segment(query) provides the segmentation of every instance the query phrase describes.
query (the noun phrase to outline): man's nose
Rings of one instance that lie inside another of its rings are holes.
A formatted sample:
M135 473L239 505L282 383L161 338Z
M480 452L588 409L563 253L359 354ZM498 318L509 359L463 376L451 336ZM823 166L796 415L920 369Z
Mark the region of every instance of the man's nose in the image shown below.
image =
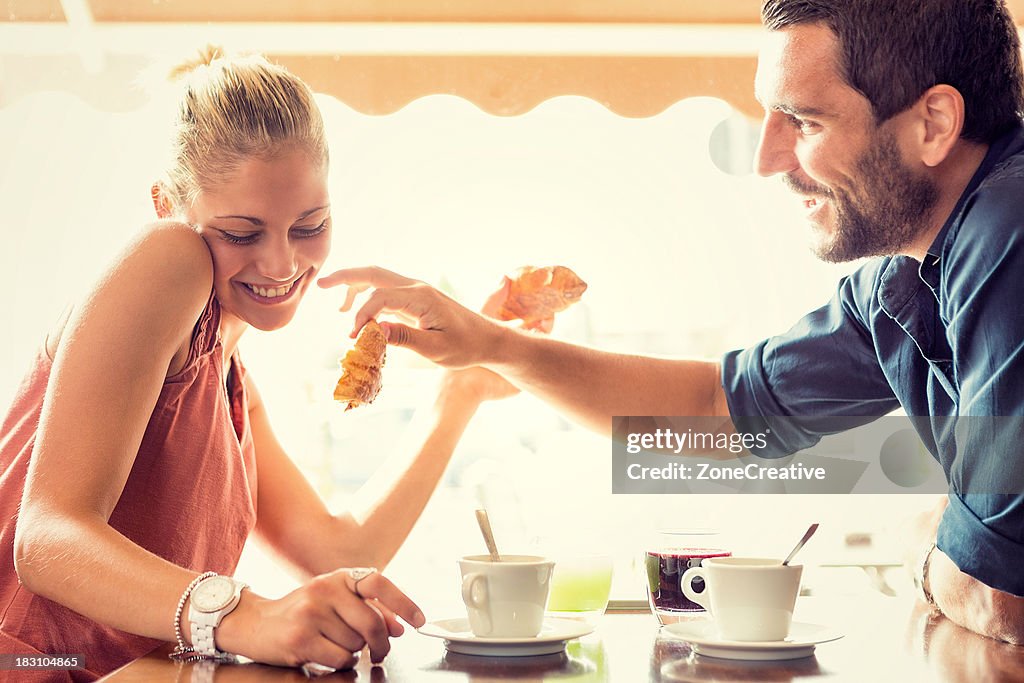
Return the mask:
M777 112L767 112L762 123L758 145L755 153L754 164L755 169L758 174L765 177L781 173L787 173L796 169L798 164L794 150L796 130L789 123L785 116Z

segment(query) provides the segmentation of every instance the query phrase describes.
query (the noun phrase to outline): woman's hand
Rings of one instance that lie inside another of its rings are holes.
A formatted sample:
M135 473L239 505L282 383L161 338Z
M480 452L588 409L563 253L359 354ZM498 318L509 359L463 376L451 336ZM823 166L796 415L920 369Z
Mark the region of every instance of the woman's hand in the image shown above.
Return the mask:
M456 393L467 398L475 403L480 403L491 400L499 400L519 394L520 390L495 372L478 366L457 370L451 370L447 371L441 385L442 391Z
M449 371L444 380L444 385L447 390L460 392L478 402L504 399L518 394L520 390L495 372L479 367L473 367L460 370ZM508 296L511 283L508 277L503 277L499 288L487 298L481 309L481 314L495 319ZM553 326L553 316L539 321L523 328L545 333L549 333Z
M312 662L333 668L351 668L357 661L359 652L368 645L373 663L381 662L390 650L390 639L405 632L398 616L416 628L426 623L423 614L414 602L376 570L357 581L351 569L340 569L317 577L282 598L274 600L264 598L245 590L237 608L224 619L215 636L219 649L243 655L257 661L274 665L297 666Z

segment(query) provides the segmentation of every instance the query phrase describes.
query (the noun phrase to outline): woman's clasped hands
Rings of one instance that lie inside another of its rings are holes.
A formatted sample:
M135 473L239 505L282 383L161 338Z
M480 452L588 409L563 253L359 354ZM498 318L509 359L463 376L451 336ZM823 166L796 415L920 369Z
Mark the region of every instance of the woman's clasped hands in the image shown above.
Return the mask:
M423 626L425 619L419 607L388 579L374 569L344 568L316 577L279 599L267 599L245 590L237 608L225 617L217 633L217 643L220 648L267 664L297 666L312 663L336 669L350 668L354 666L362 649L368 647L372 663L380 663L390 650L390 638L400 636L405 630L398 617L414 627Z

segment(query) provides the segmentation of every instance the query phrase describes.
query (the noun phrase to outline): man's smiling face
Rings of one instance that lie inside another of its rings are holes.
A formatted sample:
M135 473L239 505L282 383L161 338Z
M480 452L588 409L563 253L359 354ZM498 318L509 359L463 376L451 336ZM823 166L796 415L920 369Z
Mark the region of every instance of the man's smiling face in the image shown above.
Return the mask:
M820 24L804 24L771 32L757 64L756 93L765 110L756 162L758 172L763 175L783 174L785 184L800 196L816 237L812 250L825 261L840 262L871 256L900 253L926 228L928 216L938 199L938 190L930 179L904 162L899 139L906 129L901 113L877 126L869 101L845 82L840 74L838 41L830 29Z

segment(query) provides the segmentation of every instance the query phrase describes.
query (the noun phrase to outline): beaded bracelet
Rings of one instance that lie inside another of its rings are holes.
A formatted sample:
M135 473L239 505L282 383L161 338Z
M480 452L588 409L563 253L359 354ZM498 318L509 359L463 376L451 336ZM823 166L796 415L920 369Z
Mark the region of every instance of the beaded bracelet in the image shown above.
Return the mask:
M181 618L184 607L191 593L200 582L206 579L218 575L213 571L208 571L198 576L187 586L178 602L174 619L174 625L177 642L177 647L168 655L173 659L180 659L196 651L185 643L181 627Z

